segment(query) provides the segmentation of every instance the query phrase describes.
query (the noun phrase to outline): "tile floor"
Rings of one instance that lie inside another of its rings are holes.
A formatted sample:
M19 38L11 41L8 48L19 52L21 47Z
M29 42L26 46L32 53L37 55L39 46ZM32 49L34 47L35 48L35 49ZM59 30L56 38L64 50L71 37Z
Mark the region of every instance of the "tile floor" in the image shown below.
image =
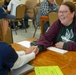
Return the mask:
M33 25L31 20L30 22L29 20L29 24L30 26L27 30L27 34L24 29L19 29L17 30L17 34L16 36L15 31L12 31L13 37L13 42L17 42L25 40L29 38L33 37L34 31L35 30ZM35 36L37 39L40 35L40 29L38 29L36 34Z

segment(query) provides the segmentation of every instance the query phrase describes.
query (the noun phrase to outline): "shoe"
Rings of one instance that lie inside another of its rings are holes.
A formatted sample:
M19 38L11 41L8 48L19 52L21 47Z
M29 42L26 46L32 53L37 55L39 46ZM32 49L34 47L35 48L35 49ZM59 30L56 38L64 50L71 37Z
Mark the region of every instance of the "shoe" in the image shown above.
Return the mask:
M31 26L27 25L26 28L29 28Z
M21 26L17 26L20 28L18 29L23 29L23 27Z

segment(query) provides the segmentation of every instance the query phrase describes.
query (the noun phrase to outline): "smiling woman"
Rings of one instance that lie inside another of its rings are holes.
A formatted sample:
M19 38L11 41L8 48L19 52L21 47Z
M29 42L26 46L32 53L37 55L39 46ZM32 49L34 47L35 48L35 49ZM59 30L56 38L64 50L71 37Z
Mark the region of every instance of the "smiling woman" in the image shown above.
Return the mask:
M70 25L73 21L73 17L75 16L75 5L73 5L70 3L66 4L68 3L63 3L60 7L58 13L59 18L62 24L66 26ZM70 5L72 6L69 6Z
M76 18L75 14L76 8L74 3L69 1L67 2L65 2L61 4L58 11L58 15L59 19L52 24L52 26L50 26L49 30L42 36L37 41L35 45L35 46L30 47L29 50L26 51L32 51L33 50L41 52L42 51L46 50L47 47L52 46L54 45L55 47L64 49L70 51L76 51Z

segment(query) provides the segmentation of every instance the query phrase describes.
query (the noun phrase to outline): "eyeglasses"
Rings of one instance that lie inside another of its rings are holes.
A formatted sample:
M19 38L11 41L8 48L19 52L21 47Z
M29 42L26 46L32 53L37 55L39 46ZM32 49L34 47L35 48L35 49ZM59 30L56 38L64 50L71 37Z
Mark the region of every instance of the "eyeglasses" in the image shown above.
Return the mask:
M58 13L66 14L68 11L58 11Z

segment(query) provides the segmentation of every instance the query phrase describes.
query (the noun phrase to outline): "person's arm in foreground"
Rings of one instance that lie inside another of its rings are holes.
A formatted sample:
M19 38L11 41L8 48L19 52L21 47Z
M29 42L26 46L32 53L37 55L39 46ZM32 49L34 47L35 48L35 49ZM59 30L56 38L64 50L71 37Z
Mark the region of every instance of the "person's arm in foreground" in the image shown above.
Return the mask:
M18 58L14 64L14 66L10 69L15 69L20 67L27 63L33 59L35 58L35 54L33 50L31 53L27 54L23 51L19 51L21 52L17 52L18 56Z
M42 51L46 49L48 47L52 45L50 44L54 41L53 40L58 34L61 28L61 25L59 21L57 21L49 28L48 32L41 37L40 38L37 42L36 45L39 46L43 46L43 47ZM58 48L60 48L65 49L69 51L72 51L70 50L75 51L76 51L76 42L65 42L67 43L62 42L58 42L54 45ZM39 54L39 50L40 51L38 47L34 46L33 46L29 48L27 53L31 52L33 49L37 50ZM76 22L75 20L75 24L76 26ZM74 27L75 31L76 31L76 27L75 29ZM75 35L76 35L76 32L75 33L74 31Z
M2 48L3 54L3 60L2 60L4 65L9 69L11 68L12 69L16 69L22 66L31 60L35 58L35 51L34 50L29 54L27 54L23 51L17 52L11 47L12 46L6 43L3 43L3 41L0 45L4 46L4 48Z

